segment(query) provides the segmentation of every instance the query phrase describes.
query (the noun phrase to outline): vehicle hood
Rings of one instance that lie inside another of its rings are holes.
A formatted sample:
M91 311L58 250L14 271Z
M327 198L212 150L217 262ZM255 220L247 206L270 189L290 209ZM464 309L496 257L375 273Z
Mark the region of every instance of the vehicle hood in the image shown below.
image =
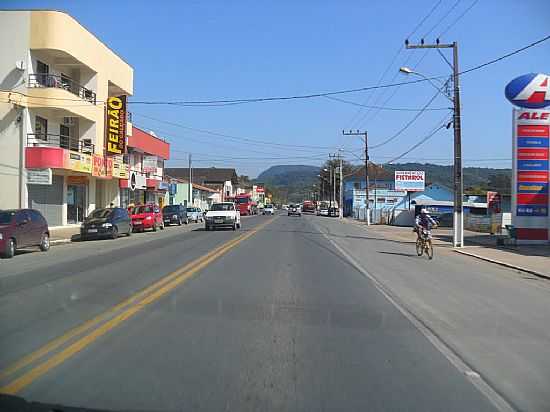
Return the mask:
M209 211L208 213L207 211L206 217L219 217L232 216L236 214L236 212L234 211Z
M105 223L109 221L109 219L105 218L89 218L91 219L86 219L84 222L85 225L99 225Z

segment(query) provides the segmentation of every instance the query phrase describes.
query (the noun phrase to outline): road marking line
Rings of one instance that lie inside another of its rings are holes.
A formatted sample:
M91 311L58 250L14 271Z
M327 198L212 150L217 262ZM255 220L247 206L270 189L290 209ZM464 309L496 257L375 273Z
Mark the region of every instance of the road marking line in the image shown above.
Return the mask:
M361 265L356 259L325 232L321 228L316 222L311 223L348 261L353 267L373 283L375 287L389 302L395 306L400 313L414 325L417 329L455 368L468 377L470 382L501 412L515 412L516 410L509 400L494 388L486 379L482 377L472 369L464 358L434 330L429 327L404 301L387 286L374 275Z
M11 395L15 394L52 369L87 347L97 339L137 313L148 305L156 301L169 292L188 280L195 274L239 244L255 234L274 220L274 217L254 229L228 242L206 255L186 265L181 269L163 278L171 277L168 281L164 281L161 286L140 301L134 304L87 335L81 338L47 360L8 384L0 388L0 392ZM99 321L88 327L88 329L96 325ZM142 292L134 296L143 295Z
M100 323L116 312L131 304L134 301L141 298L169 281L183 271L188 269L229 244L233 243L237 239L233 239L217 248L205 255L189 263L183 267L169 274L145 288L141 291L131 296L113 307L80 325L70 330L61 336L53 340L41 348L30 354L24 357L15 363L0 372L0 379L5 378L59 347L68 341Z
M0 379L4 379L55 350L69 341L101 323L118 311L130 305L137 300L142 298L157 289L168 283L182 273L188 271L199 264L213 256L217 256L220 251L225 252L253 234L271 222L273 219L262 224L252 231L241 235L219 246L205 255L189 263L165 276L142 290L102 313L49 342L44 346L17 361L13 364L0 372ZM0 389L0 392L3 392L8 385Z

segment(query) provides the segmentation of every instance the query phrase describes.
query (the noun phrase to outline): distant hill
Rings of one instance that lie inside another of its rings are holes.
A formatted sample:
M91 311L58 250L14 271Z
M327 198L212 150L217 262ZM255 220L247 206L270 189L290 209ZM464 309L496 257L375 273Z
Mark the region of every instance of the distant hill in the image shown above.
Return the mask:
M297 165L277 165L269 168L260 174L254 181L263 183L275 193L276 197L286 202L297 202L307 197L307 193L312 190L312 185L319 182L318 176L321 166ZM483 193L488 190L494 190L504 193L510 193L511 177L511 169L503 169L472 167L465 167L463 171L464 177L464 192ZM436 183L453 188L453 165L439 165L427 163L405 163L400 164L384 165L384 169L388 172L387 176L391 177L395 170L425 170L427 183Z
M317 175L319 172L319 166L299 165L277 165L269 168L260 174L255 180L269 185L280 186L307 184L313 184L317 179Z
M506 193L510 193L511 169L503 169L472 167L463 168L464 187L465 191L470 190L474 191L492 189ZM406 163L401 164L384 165L384 168L392 172L396 170L424 170L426 173L426 179L427 183L436 183L453 188L453 166L449 165L438 165L427 163Z

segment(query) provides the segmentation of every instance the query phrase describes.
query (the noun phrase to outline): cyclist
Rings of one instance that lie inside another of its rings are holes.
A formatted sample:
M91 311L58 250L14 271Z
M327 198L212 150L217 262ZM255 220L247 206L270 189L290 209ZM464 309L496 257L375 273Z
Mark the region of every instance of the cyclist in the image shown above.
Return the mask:
M433 226L437 226L437 222L428 214L426 209L422 208L420 212L417 216L415 220L415 226L414 231L417 232L417 237L420 238L421 231L422 227L428 231L428 238L431 242L432 235L431 234L431 230Z

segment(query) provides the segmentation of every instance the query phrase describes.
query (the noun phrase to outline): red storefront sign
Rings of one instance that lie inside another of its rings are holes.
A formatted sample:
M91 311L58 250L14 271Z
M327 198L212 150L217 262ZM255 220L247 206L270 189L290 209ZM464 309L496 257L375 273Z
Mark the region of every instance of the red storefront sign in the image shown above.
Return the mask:
M113 162L112 158L106 158L102 156L98 155L93 155L92 162L92 175L99 178L104 178L111 179L112 177Z

